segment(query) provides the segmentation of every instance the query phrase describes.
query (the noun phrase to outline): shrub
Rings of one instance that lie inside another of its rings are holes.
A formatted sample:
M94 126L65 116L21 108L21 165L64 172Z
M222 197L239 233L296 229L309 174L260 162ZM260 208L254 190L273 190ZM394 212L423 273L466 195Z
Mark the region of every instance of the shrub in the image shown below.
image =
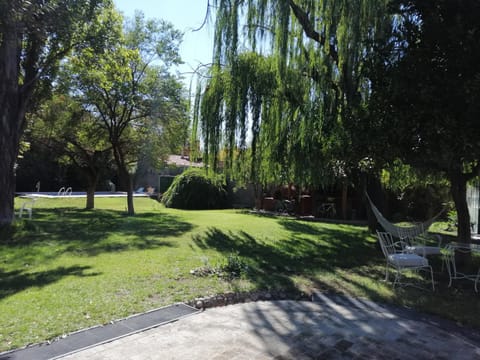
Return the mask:
M231 280L244 277L247 275L249 268L245 260L236 252L231 252L225 259L221 261L219 265L215 266L210 266L207 259L204 265L195 269L190 270L190 273L195 276L203 277L210 276L217 276L223 278L227 280Z
M444 230L449 231L456 231L458 226L457 213L457 211L455 210L450 210L449 212L448 210L447 221L447 228Z
M228 196L225 187L220 179L208 177L202 169L189 169L175 178L171 185L163 195L162 202L168 207L183 209L193 209L197 210L204 209L219 209L228 207Z
M244 276L248 271L248 266L244 259L240 257L238 253L230 253L224 262L219 267L221 273L225 278L230 279L238 278Z

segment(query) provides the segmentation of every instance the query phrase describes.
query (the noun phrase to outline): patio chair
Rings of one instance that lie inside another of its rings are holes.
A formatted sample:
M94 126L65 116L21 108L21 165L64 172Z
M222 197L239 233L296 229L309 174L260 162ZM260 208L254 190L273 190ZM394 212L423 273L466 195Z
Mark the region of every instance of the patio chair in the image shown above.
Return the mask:
M377 231L377 236L383 253L386 259L386 265L385 272L386 270L385 281L388 281L389 275L389 267L393 268L395 271L395 278L393 284L394 288L397 284L402 285L414 285L411 283L405 283L401 282L402 272L411 271L415 272L422 271L430 272L432 287L433 292L434 290L433 270L428 261L425 257L409 252L407 248L408 245L403 240L395 241L391 233L385 232L381 232Z
M33 206L36 200L35 198L32 198L24 202L20 208L18 215L19 218L22 218L24 212L27 212L30 220L32 217Z

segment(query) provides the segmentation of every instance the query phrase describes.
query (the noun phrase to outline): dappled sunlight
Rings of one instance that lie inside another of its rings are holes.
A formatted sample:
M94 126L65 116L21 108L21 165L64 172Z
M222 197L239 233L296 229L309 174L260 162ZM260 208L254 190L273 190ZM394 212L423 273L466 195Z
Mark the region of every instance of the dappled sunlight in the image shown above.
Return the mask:
M298 289L298 285L292 278L299 275L311 277L318 271L333 272L337 267L347 269L378 262L381 257L376 251L374 243L362 235L362 231L357 228L350 230L347 225L348 232L338 231L338 228L291 220L280 220L281 224L288 230L287 236L259 239L247 231L225 231L213 226L202 233L195 234L191 240L201 249L214 249L224 254L236 253L247 261L251 269L247 275L248 279L259 287L272 284L280 278L285 282ZM328 290L335 290L339 287L332 284Z
M102 253L117 252L137 249L141 250L177 246L172 239L191 230L194 226L171 214L147 212L140 213L133 217L128 217L122 211L114 210L86 210L75 208L61 208L42 208L36 209L35 219L17 224L9 234L7 240L0 244L6 252L13 251L17 254L13 260L16 262L33 261L37 263L48 261L65 253L72 253L78 255L96 256ZM49 251L50 246L55 251Z
M365 297L378 300L389 300L395 295L392 288L389 283L382 281L384 274L381 268L374 268L365 266L355 269L355 271L347 271L343 269L335 269L334 272L315 280L314 282L315 286L320 286L328 288L328 290L354 297Z
M4 299L2 320L13 318L10 327L16 331L38 313L35 303L51 304L53 293L57 302L49 309L42 310L38 328L42 336L52 336L47 324L60 306L68 315L69 329L73 330L79 321L86 326L163 305L167 302L189 301L195 298L231 292L267 292L282 299L291 296L310 297L318 292L339 293L354 297L366 298L429 310L438 313L451 313L455 303L455 318L475 323L469 314L480 309L471 285L456 284L451 288L447 288L442 277L435 275L435 280L441 282L436 293L406 288L393 288L390 282L384 282L384 258L375 238L369 234L365 227L308 221L282 217L260 217L234 211L187 211L151 208L156 203L144 201L142 208L135 216L126 216L122 208L123 201L100 203L101 208L87 211L63 202L50 201L38 204L33 219L19 221L7 232L3 233L0 245L0 300ZM195 276L190 271L201 265L218 266L233 257L242 267L238 277L228 278L217 275ZM62 326L64 318L53 319L56 332ZM25 309L25 314L16 314L18 305ZM30 340L30 334L22 333L22 337ZM83 313L88 313L90 318L85 319ZM471 310L462 312L462 308Z
M368 234L366 228L347 225L343 225L315 222L304 222L292 220L280 220L280 224L292 233L293 237L305 241L314 241L315 247L322 247L322 252L317 249L316 254L326 258L330 255L329 260L332 266L344 267L347 268L359 266L375 261L382 254L377 252L376 243Z
M322 262L322 258L317 256L319 251L319 246L312 241L303 242L297 239L280 239L270 242L257 240L254 236L244 231L236 232L230 231L226 232L217 228L209 228L204 234L197 234L193 237L193 241L202 249L213 248L223 253L236 252L241 256L254 261L257 264L265 264L265 266L277 271L288 271L288 268L300 270L303 268L311 266L313 262Z
M392 303L402 306L411 307L425 312L444 316L451 313L453 303L456 308L455 317L465 323L478 323L478 318L472 316L480 307L480 302L473 300L478 296L471 288L466 291L448 288L445 282L440 280L436 285L435 293L431 291L429 278L423 278L418 275L414 276L414 280L420 287L407 286L403 287L398 286L394 288L391 281L384 281L384 266L366 266L357 268L353 271L337 268L330 272L317 275L310 279L313 288L328 292L338 293L357 298L365 298L383 303Z

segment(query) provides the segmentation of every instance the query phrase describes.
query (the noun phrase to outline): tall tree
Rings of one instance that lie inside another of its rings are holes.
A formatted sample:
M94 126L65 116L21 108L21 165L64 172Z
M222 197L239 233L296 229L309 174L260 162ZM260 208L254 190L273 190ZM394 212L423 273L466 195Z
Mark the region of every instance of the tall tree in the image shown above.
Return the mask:
M69 95L61 94L55 94L51 99L43 103L31 118L32 123L30 127L30 137L50 150L56 156L56 160L74 165L84 176L86 184L86 209L94 209L95 191L101 175L111 168L111 147L108 141L108 134L99 124L98 120L93 117L91 113L84 110L79 103L73 100Z
M0 150L0 203L0 225L10 224L14 218L15 165L21 139L25 126L25 116L40 100L48 92L60 60L66 56L73 46L81 42L88 29L88 23L106 0L53 0L41 1L1 0L0 5L0 64Z
M319 1L297 0L267 1L262 0L215 0L216 9L214 63L210 78L200 90L199 124L194 124L193 130L199 129L204 140L207 159L214 165L222 145L228 147L227 168L234 168L234 163L250 163L249 176L254 180L272 178L286 182L292 181L299 184L326 185L335 177L346 176L350 167L355 167L362 156L351 150L352 142L344 125L362 105L367 81L362 74L362 61L369 52L368 41L382 34L386 0L341 1L327 0ZM246 49L253 51L255 55L237 49Z
M72 83L74 91L86 108L94 112L102 122L107 131L121 184L127 190L127 207L129 216L134 214L133 193L133 175L141 150L145 150L145 144L150 144L151 155L157 154L159 137L155 140L151 136L156 136L163 128L159 122L169 120L169 114L162 114L162 104L183 100L166 95L164 83L179 82L169 71L171 66L179 63L178 47L182 35L167 22L154 20L145 20L142 13L137 12L132 20L127 22L124 30L121 17L114 8L109 8L97 20L105 37L96 36L89 46L74 54L69 63L75 76Z
M480 174L480 128L477 123L480 116L480 71L478 65L480 61L480 22L480 2L473 0L440 0L433 5L420 1L394 1L391 10L396 19L390 36L385 38L383 43L379 43L372 65L370 114L362 121L377 140L376 144L382 144L383 150L378 146L371 151L382 155L387 159L398 158L414 167L433 173L442 174L449 180L451 192L458 213L458 241L467 243L471 241L470 219L466 199L467 181Z

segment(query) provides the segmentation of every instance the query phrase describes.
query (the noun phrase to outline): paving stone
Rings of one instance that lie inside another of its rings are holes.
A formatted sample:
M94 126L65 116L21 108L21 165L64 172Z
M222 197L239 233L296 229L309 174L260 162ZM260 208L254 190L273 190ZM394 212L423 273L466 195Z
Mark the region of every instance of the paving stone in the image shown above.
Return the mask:
M339 340L339 339L343 338L343 335L340 333L334 333L332 334L320 337L319 340L322 344L328 347L333 347Z
M342 352L344 352L351 347L354 343L351 342L347 340L343 339L342 339L336 343L335 346L336 349Z
M312 340L308 339L307 341L303 342L303 350L306 355L310 356L315 358L316 357L321 353L327 350L329 348L322 343L314 340Z
M331 348L323 352L316 357L316 359L335 360L341 359L344 357L338 350L334 348Z
M121 359L153 359L238 360L255 359L264 360L331 359L335 360L414 359L480 359L480 334L478 330L459 326L449 321L403 309L380 305L365 301L322 294L317 302L293 301L263 301L212 308L172 323L129 336L66 356L62 360ZM9 359L9 354L0 354L0 360Z
M315 358L305 353L301 347L298 348L293 348L288 351L284 356L289 359L302 360L312 360Z

